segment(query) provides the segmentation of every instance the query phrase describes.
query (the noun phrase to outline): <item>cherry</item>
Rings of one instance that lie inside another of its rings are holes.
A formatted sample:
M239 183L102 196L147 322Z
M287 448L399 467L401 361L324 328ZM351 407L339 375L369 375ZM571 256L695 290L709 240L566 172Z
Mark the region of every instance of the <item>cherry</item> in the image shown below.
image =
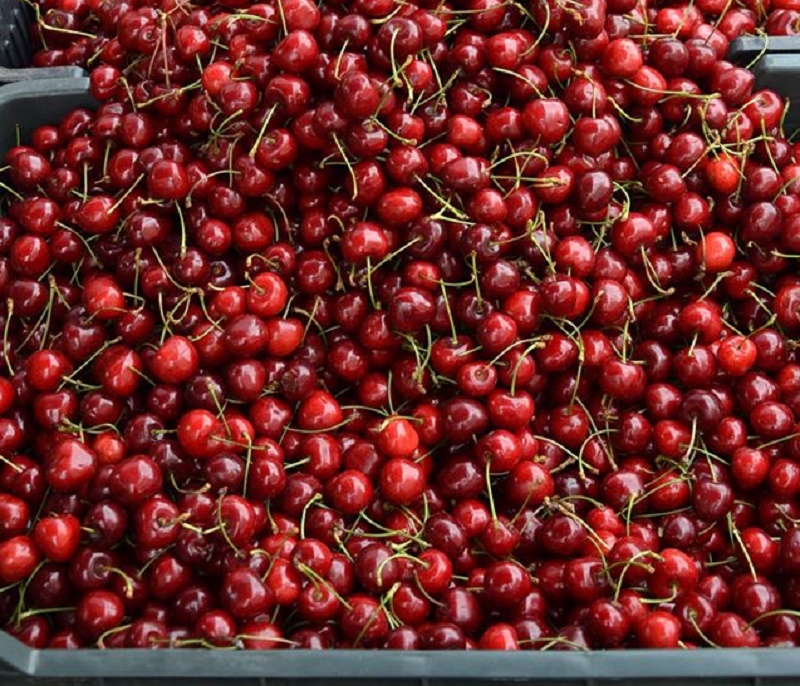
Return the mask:
M339 613L341 604L337 596L330 586L324 584L316 586L309 584L303 588L298 598L298 611L305 619L318 623L331 620Z
M45 158L40 154L33 150L23 148L18 150L11 158L11 168L12 180L23 188L32 188L44 181L46 177L50 174L51 166Z
M696 486L693 492L693 504L702 518L708 520L713 520L718 519L725 515L729 511L732 504L732 491L729 485L723 483L715 482L709 479L703 479Z
M44 517L37 522L34 528L32 538L38 549L46 557L55 562L68 562L79 548L81 535L80 528L80 521L72 515L65 514L60 516Z
M10 538L0 543L0 578L6 584L13 584L23 580L32 574L38 563L40 558L39 552L31 538L26 535L19 535Z
M787 435L791 430L794 424L794 416L789 407L781 403L767 401L757 405L750 413L750 423L759 435L768 439L774 439Z
M104 350L99 356L95 364L95 373L104 390L114 396L122 398L130 395L138 388L141 378L141 359L137 353L121 345L115 345Z
M388 620L384 611L378 603L372 597L355 594L349 600L349 607L345 607L340 617L342 631L345 636L359 644L372 645L385 638L389 632Z
M470 635L476 632L482 620L482 612L476 596L462 588L453 588L445 592L442 597L442 605L437 608L437 616L440 621L454 624L464 634Z
M529 134L536 137L544 144L556 143L562 139L569 126L569 115L565 104L557 99L539 99L528 104L522 112L522 122Z
M629 363L625 363L612 359L603 364L601 370L601 382L606 393L623 402L631 402L641 397L645 389L646 384L644 372L641 367Z
M443 430L448 437L456 443L461 443L474 436L481 434L486 428L488 424L488 417L483 405L474 400L466 398L456 398L446 403L442 411Z
M178 200L184 198L190 190L190 182L186 170L180 163L170 160L160 160L149 169L147 177L147 187L151 194L157 198L168 200Z
M152 363L153 372L159 380L165 383L178 384L189 380L197 371L199 364L199 356L196 349L189 339L182 336L172 336L166 340L156 353Z
M2 512L2 524L0 530L4 538L9 538L26 532L30 516L29 507L25 501L17 497L11 495L3 494L0 498L0 512Z
M638 622L636 629L637 639L640 646L647 648L657 648L664 649L677 647L681 634L681 630L679 620L671 614L661 611L653 611Z
M648 583L655 596L667 598L679 598L688 593L693 591L698 581L699 574L694 562L688 555L679 550L668 548L660 551L660 558L653 566L653 574L648 578Z
M59 442L55 447L47 471L47 482L54 489L65 492L72 491L79 486L87 483L94 476L97 466L97 458L94 452L88 446L77 440L68 438Z
M517 633L513 626L506 624L494 624L488 628L480 638L478 642L479 649L490 650L519 650Z
M578 558L569 561L564 567L564 582L567 592L574 598L580 602L588 603L593 601L603 594L608 584L606 576L601 561L592 557Z
M272 594L270 590L253 570L244 568L235 570L225 576L221 590L221 598L224 607L237 619L245 619L253 617L269 612L272 605Z
M568 557L583 548L587 534L585 529L573 519L565 515L557 514L548 519L543 526L539 534L539 543L550 553L563 557Z
M601 645L608 647L615 647L621 644L627 637L631 629L631 622L623 607L612 601L598 598L589 608L587 619L587 625L595 640Z
M222 610L211 610L200 617L195 624L194 629L197 634L213 645L221 647L232 643L235 637L236 631L236 627L235 620L226 612Z
M96 638L102 634L120 625L125 612L122 600L114 593L104 590L93 590L88 592L81 598L76 611L76 622L79 630L89 638Z
M373 496L373 485L363 472L352 469L341 472L329 482L327 490L334 508L346 514L356 514L368 506Z
M363 588L372 593L380 593L390 588L399 580L400 570L397 561L393 558L392 551L381 543L375 543L366 546L357 554L354 567L356 577Z
M124 459L114 466L109 488L115 499L126 505L138 504L157 493L162 487L163 479L160 468L153 460L144 456L135 456Z
M387 460L381 468L380 481L380 491L390 501L401 505L410 504L419 498L424 491L426 475L423 468L417 463L401 457Z
M733 613L727 612L722 612L717 616L717 620L711 631L711 639L718 645L725 647L756 647L760 645L760 640L757 633L754 628L748 625L743 618Z
M727 373L734 376L740 376L746 373L756 362L758 350L755 344L749 339L742 336L732 336L725 339L722 343L717 354L717 359L721 369Z
M318 431L335 427L342 422L343 418L341 408L334 398L326 391L319 390L314 392L301 403L298 413L298 425L305 430L314 430Z

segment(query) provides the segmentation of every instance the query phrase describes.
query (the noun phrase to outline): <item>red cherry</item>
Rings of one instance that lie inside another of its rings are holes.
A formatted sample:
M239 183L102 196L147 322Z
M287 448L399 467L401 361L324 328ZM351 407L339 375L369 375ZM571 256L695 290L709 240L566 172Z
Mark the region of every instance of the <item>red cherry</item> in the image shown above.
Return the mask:
M153 165L147 176L147 185L150 192L155 197L168 200L179 200L185 197L190 189L190 182L186 169L178 162L170 160L160 160Z
M313 393L301 403L298 413L298 424L301 429L320 431L332 428L340 424L343 420L343 415L340 406L328 392L319 390Z
M364 473L356 470L345 470L331 480L328 485L328 490L334 508L346 514L356 514L368 506L373 494L373 486Z
M424 470L419 463L400 457L396 457L386 461L381 469L380 482L380 488L382 495L392 502L401 505L410 504L419 498L423 493L426 483L426 476Z
M406 457L412 454L419 444L419 437L411 422L407 419L403 418L390 417L384 422L385 426L378 433L377 442L378 446L383 453L390 457Z
M116 594L105 590L91 590L81 598L76 611L76 617L77 625L83 633L92 638L98 637L108 631L120 625L125 612L123 602Z
M636 628L638 643L643 648L657 648L664 649L677 647L680 639L681 633L680 623L678 619L669 613L661 611L653 611L640 620Z
M222 584L221 595L223 604L233 617L240 619L252 618L270 611L272 604L272 594L270 590L253 570L247 569L238 569L227 574Z
M190 340L182 336L171 336L158 349L152 362L152 369L159 380L165 383L178 384L189 380L197 371L199 364L199 356L197 350Z
M81 537L80 522L77 518L68 514L58 516L44 517L37 522L34 528L32 537L36 546L43 555L54 562L67 562L73 557L79 546Z
M14 584L25 579L31 575L39 562L40 557L39 552L30 537L23 535L19 535L6 540L0 543L0 579L6 584Z
M717 273L725 271L732 265L735 258L736 250L735 244L728 234L720 232L709 232L703 236L702 240L698 245L696 259L698 263L704 267L708 272Z

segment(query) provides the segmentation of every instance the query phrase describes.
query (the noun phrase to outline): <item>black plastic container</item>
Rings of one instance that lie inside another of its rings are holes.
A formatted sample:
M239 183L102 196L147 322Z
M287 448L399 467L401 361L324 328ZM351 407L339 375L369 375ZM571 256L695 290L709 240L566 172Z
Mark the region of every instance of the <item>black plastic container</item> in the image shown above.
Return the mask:
M589 684L613 682L621 686L644 684L657 686L669 683L779 686L800 683L800 651L779 649L740 650L600 651L587 653L551 651L541 652L492 653L482 652L300 651L289 650L254 652L187 650L81 650L77 651L31 650L7 634L0 633L0 685L17 686L48 683L101 685L109 682L123 684L209 684L232 679L239 686L262 686L300 680L313 684L348 683L358 679L369 683L399 682L432 686L444 681L468 686L496 680L543 684ZM19 140L24 142L32 129L43 124L56 124L69 109L93 104L88 92L88 80L80 69L0 69L0 92L0 157ZM772 87L784 94L796 85L800 61L800 40L790 39L766 46L762 39L742 39L732 44L731 59L745 65L762 56L755 70L759 87ZM22 67L29 59L25 12L12 0L0 0L0 67ZM800 123L800 115L791 122Z
M29 6L17 0L0 0L0 66L13 68L18 67L24 67L29 64L31 56L31 48L29 38L29 26L32 12Z
M731 44L728 55L729 60L752 70L755 77L755 85L757 89L771 89L789 101L784 122L785 133L796 138L796 133L800 127L800 81L800 36L771 37L745 36L735 39Z

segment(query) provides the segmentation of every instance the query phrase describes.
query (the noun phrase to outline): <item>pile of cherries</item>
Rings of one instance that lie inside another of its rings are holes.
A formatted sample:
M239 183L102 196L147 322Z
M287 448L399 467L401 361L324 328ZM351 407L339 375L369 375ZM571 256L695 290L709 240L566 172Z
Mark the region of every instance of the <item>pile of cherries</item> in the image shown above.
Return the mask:
M774 92L755 90L752 72L725 61L730 41L742 33L793 33L800 22L798 1L661 0L327 0L323 1L39 0L34 25L36 66L83 65L98 103L39 129L5 156L5 215L0 222L0 626L31 646L562 650L797 645L800 640L800 275L800 149L782 129L785 104Z

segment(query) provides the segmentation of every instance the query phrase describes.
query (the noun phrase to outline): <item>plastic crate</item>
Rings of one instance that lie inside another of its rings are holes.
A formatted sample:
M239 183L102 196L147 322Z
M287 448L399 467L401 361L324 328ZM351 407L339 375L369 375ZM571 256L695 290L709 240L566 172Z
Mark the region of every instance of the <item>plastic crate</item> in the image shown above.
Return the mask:
M32 13L29 6L14 0L0 0L0 67L24 67L29 64L31 50L29 36L29 25Z
M784 122L784 130L787 135L794 135L800 128L800 93L797 88L800 81L800 36L759 37L755 36L743 36L732 41L728 54L729 61L753 70L756 89L771 89L789 101Z
M252 686L302 680L314 684L350 683L355 680L378 683L389 681L432 686L443 681L470 686L497 680L536 684L586 685L609 682L622 686L645 683L649 686L672 684L723 684L727 686L787 686L798 683L800 660L797 649L728 650L724 649L655 651L651 650L592 652L524 651L508 653L486 652L303 651L150 650L130 649L106 650L30 650L9 636L0 634L0 660L8 665L7 674L0 673L0 684L32 685L47 677L59 680L40 682L64 684L66 679L103 679L103 684L119 682L131 686L141 680L152 685L154 679L173 686L179 681L196 686L203 680L210 684L235 679L237 686Z
M31 130L44 124L57 123L69 110L82 106L92 106L93 102L88 93L88 82L82 69L75 67L61 67L37 69L29 67L31 59L30 23L34 15L29 5L18 0L0 0L0 155L4 155L8 149L28 136Z
M287 650L258 652L190 650L33 650L0 631L0 686L18 686L51 683L63 685L145 684L198 685L233 681L238 686L275 686L290 680L319 685L354 681L432 686L445 682L471 686L492 681L511 681L534 684L586 685L614 682L617 686L683 684L724 684L728 686L785 686L800 683L800 654L797 650L775 649L744 650L598 651L585 653L556 651L500 653L478 652L308 651ZM84 72L75 68L34 69L16 68L28 64L29 53L26 12L13 0L0 0L0 156L38 126L57 123L64 114L76 107L93 106ZM800 39L778 39L766 47L762 38L734 40L730 59L744 65L763 54L755 71L759 87L772 87L783 93L796 82L784 83L780 80L799 68Z

